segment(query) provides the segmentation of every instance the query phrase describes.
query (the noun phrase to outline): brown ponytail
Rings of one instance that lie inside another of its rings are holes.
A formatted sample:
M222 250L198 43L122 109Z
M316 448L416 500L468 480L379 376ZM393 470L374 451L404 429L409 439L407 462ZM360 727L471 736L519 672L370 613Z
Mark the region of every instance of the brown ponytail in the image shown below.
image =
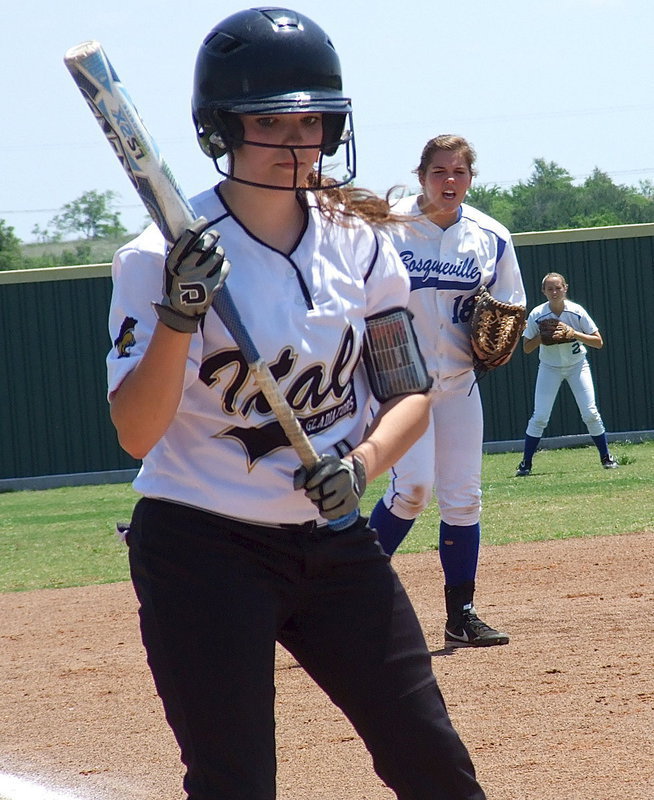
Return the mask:
M412 218L393 212L390 199L396 187L391 188L384 197L380 197L370 190L355 186L331 186L337 182L323 176L319 185L317 173L311 173L307 182L309 189L318 190L315 194L320 210L326 217L338 224L345 226L356 220L361 220L373 225L386 225L400 223L405 223Z

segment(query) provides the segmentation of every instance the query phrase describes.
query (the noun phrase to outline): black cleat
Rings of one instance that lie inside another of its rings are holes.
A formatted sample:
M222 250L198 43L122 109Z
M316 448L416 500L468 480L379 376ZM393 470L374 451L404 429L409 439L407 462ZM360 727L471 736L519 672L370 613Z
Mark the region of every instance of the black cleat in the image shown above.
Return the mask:
M531 473L531 466L526 465L525 461L521 461L517 468L515 475L517 477L521 476L522 477L529 476Z
M478 647L504 645L509 644L509 636L494 629L479 619L473 607L472 609L463 611L461 622L457 624L447 623L445 629L445 647Z

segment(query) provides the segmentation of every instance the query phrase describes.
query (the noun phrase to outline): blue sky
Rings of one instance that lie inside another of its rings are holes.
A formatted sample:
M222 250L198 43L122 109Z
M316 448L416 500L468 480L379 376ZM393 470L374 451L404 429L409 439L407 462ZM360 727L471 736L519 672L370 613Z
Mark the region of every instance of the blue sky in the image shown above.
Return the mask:
M415 186L414 169L425 141L438 133L457 133L469 139L478 152L478 183L509 186L530 176L535 157L557 162L580 181L597 166L619 183L638 185L639 180L654 180L654 100L652 96L654 5L650 0L551 0L536 4L515 0L439 4L436 0L380 0L373 4L339 0L298 0L290 5L317 21L330 34L341 59L346 93L353 98L358 160L358 184L382 193L395 184ZM185 192L190 196L216 181L212 164L197 148L190 117L190 96L194 61L200 42L217 21L247 6L240 2L192 3L148 0L59 4L48 0L19 0L4 11L0 35L0 68L4 79L0 147L0 214L23 241L31 241L34 224L44 227L61 206L89 189L118 192L118 209L128 230L140 230L146 215L62 62L67 48L87 39L100 40Z

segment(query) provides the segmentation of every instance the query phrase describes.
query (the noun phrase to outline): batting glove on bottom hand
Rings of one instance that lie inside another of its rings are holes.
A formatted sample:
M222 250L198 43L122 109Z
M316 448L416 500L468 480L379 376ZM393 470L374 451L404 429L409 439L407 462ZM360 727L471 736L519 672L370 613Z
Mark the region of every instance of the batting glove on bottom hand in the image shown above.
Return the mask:
M219 236L217 232L207 230L208 224L206 218L200 217L193 221L173 245L165 261L163 296L161 303L154 303L154 309L161 322L174 330L186 333L197 332L198 324L210 307L215 293L221 288L228 274L230 267L223 250L218 244Z
M341 459L333 455L322 455L314 466L308 469L302 465L294 474L294 489L305 488L305 494L317 507L324 518L328 520L338 519L351 513L358 508L359 500L366 488L366 473L363 461L356 455L349 459Z

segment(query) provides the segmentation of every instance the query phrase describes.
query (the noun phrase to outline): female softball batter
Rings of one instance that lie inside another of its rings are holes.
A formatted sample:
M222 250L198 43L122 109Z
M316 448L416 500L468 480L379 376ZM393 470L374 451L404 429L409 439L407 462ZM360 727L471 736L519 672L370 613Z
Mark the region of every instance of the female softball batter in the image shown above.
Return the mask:
M401 800L484 800L467 751L450 723L415 612L375 536L362 518L340 533L325 524L356 508L367 479L385 471L426 428L428 379L415 345L407 362L414 384L401 392L375 370L375 341L361 348L373 322L383 325L388 314L410 334L407 275L395 251L377 227L392 218L387 204L366 191L340 188L354 175L352 169L340 183L323 176L323 161L345 150L347 165L355 164L350 100L342 94L339 59L328 36L309 18L287 9L267 8L242 11L219 23L204 40L197 57L192 106L198 140L225 179L191 201L200 219L168 251L154 226L116 253L110 327L116 345L107 357L111 414L124 449L144 462L134 485L139 494L128 534L131 574L140 605L141 633L155 682L186 767L184 786L190 800L271 800L275 797L274 682L275 644L280 642L350 719L372 755L376 771ZM298 458L249 374L244 359L210 304L229 272L228 286L244 322L321 457L317 469L298 468ZM381 415L366 434L371 388L383 383Z
M431 416L428 431L391 469L388 489L371 514L370 525L378 531L380 542L389 556L395 551L436 491L440 512L439 553L445 579L445 646L484 646L508 644L509 637L480 620L473 604L480 538L481 478L483 423L481 400L475 379L470 341L470 321L477 291L482 284L499 301L522 305L527 301L510 233L496 221L463 202L474 175L475 152L466 140L457 136L441 135L426 143L417 172L423 193L401 199L394 208L413 217L413 225L394 228L393 239L410 279L409 308L414 316L414 325L433 385L430 392Z
M531 475L532 460L544 431L548 424L556 397L563 382L568 382L585 425L599 452L601 463L606 469L617 468L618 464L609 451L604 425L596 405L594 387L590 367L586 357L587 347L603 348L603 340L596 324L582 306L569 300L567 296L568 286L564 276L552 271L544 276L541 287L547 301L533 309L529 314L523 337L523 351L528 354L539 348L539 366L535 388L534 410L526 429L523 458L516 471L516 477ZM556 344L543 344L539 325L550 318L555 318L571 329L570 340Z

